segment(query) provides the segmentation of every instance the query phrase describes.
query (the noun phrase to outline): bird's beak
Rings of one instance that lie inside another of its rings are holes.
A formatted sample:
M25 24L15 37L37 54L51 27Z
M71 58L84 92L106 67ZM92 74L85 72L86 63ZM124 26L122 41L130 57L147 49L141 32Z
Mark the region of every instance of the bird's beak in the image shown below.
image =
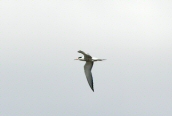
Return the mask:
M73 60L79 60L77 59L79 58L75 59Z

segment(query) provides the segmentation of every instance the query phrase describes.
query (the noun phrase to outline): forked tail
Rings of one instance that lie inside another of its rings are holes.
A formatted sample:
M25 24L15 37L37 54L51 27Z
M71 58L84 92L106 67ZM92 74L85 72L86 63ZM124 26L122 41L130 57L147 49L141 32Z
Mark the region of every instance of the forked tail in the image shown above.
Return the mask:
M102 61L107 59L97 59L97 61Z

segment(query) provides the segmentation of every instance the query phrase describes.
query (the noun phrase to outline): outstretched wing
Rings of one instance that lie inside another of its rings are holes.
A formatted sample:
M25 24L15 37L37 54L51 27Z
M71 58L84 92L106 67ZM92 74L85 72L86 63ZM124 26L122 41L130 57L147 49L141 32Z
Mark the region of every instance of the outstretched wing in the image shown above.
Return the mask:
M93 83L93 79L92 75L91 70L93 66L93 62L86 62L86 64L84 66L85 74L90 87L92 87L90 88L94 91Z
M91 59L92 57L88 54L87 54L84 52L80 50L77 52L83 54L85 59L88 60L86 59Z

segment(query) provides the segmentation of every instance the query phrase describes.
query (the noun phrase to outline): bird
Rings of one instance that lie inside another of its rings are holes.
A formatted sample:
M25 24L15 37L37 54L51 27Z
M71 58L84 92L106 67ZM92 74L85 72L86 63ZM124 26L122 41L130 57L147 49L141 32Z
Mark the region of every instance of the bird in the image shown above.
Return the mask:
M77 52L83 54L83 56L79 57L76 59L75 60L83 61L87 61L86 62L84 66L85 75L87 79L89 85L93 92L94 92L93 78L91 70L93 66L94 62L98 61L102 61L107 59L101 59L94 57L93 57L87 53L87 54L83 51L80 50Z

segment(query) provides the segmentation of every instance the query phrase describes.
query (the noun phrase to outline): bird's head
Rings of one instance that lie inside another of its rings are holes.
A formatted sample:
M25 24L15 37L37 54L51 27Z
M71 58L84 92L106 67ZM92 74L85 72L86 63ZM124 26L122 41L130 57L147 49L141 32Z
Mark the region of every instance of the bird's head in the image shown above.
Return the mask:
M76 60L84 60L84 57L78 57L77 59L73 59Z

